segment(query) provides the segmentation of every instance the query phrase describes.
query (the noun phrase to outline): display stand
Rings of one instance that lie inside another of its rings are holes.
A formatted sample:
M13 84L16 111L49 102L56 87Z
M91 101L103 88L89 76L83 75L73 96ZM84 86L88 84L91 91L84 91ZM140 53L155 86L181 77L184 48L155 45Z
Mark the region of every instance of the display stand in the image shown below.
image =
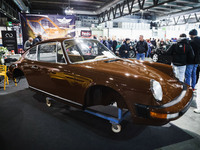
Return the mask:
M115 117L112 115L104 112L89 108L85 109L84 112L88 113L101 118L109 121L112 125L112 127L111 128L114 133L119 133L121 131L121 127L120 123L131 113L127 110L125 110L118 108L116 107L118 106L114 106L110 105L112 106L103 106L106 107L113 107L117 108L117 117ZM48 97L46 99L46 105L49 107L53 106L52 105L51 101L54 100Z

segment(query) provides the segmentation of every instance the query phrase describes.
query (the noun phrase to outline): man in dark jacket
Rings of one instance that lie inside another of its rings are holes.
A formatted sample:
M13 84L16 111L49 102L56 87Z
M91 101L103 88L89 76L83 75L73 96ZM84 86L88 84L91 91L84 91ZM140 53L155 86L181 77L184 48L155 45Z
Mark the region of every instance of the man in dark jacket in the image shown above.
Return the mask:
M107 43L108 41L108 49L111 50L112 50L111 47L112 49L113 42L109 37Z
M181 82L184 82L185 76L186 64L191 63L194 58L194 53L191 46L190 46L189 42L186 37L186 34L182 34L181 33L180 38L177 43L173 44L167 51L166 53L172 56L172 60L173 68L175 75Z
M196 29L194 29L189 32L189 34L191 39L190 43L194 51L195 57L195 58L192 63L188 64L186 68L186 72L185 77L186 75L186 81L185 81L187 84L192 86L193 90L195 89L196 81L196 73L197 67L200 62L200 37L197 36L198 33ZM194 110L194 112L199 113L200 113L200 105L198 108ZM191 80L192 78L192 82ZM198 102L197 103L198 105Z
M108 49L108 44L107 37L105 35L103 38L103 43Z
M146 41L144 41L143 36L144 35L140 35L139 40L136 45L136 59L139 60L140 60L140 57L143 61L145 57L145 54L148 50L148 45Z
M154 38L150 41L153 46L156 47L156 40Z
M128 38L126 38L125 42L122 44L119 50L119 53L122 58L128 58L129 57L130 45L129 46L130 42L130 39Z
M190 43L193 49L195 56L195 57L192 61L192 62L187 65L186 70L185 76L186 78L185 82L189 85L191 85L194 91L196 83L196 72L198 64L199 62L200 64L199 54L200 56L200 38L198 37L197 36L197 31L198 30L194 29L189 32L189 34L191 39Z
M42 41L42 36L43 35L39 34L37 36L33 41L33 45L35 45L37 43Z
M113 50L114 53L116 53L117 42L115 37L114 36L112 40L113 40L112 46Z

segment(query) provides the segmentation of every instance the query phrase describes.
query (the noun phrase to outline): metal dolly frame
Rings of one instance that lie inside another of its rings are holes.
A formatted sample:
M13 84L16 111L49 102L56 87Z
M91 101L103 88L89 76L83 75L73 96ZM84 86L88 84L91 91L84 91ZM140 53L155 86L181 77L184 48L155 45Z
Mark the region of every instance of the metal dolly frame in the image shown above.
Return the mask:
M98 117L109 121L112 125L112 127L111 128L114 133L118 133L120 132L122 128L120 124L130 113L130 111L126 110L128 111L123 112L123 109L119 108L117 108L118 110L118 115L117 117L111 116L113 115L106 114L103 112L98 111L91 109L84 109L83 111L90 114ZM46 105L49 107L53 106L52 105L51 101L54 99L47 97L46 100ZM114 105L113 107L115 107Z
M104 114L103 113L103 112L92 111L91 109L85 109L84 112L88 113L101 118L107 120L112 124L112 128L111 128L113 132L118 133L121 131L121 127L120 123L130 114L130 111L127 110L127 111L123 113L123 110L119 108L117 108L118 110L118 114L117 118L110 115Z

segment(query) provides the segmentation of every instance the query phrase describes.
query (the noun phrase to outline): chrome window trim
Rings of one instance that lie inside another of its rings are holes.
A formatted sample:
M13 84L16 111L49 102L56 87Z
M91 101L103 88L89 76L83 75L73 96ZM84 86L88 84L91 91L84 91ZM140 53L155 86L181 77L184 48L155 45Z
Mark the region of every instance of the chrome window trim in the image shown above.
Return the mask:
M69 100L61 97L47 92L31 86L28 87L35 90L36 90L49 95L57 98L68 102L71 103L81 106L84 106L82 104Z
M56 52L56 63L59 64L67 64L66 57L65 59L64 52L62 47L62 43L60 42L57 42L56 49L57 49ZM58 62L57 60L58 48L58 44L60 43L61 44L60 47L61 47L61 51L63 51L63 55L65 60L65 63Z

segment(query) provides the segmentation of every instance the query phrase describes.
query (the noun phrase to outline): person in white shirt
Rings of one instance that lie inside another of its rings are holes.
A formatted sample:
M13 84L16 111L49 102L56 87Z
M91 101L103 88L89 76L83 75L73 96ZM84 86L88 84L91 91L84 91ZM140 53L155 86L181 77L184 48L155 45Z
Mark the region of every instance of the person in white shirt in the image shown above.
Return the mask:
M30 48L33 44L33 38L32 37L28 37L30 38L25 42L24 47L24 51L25 51Z

